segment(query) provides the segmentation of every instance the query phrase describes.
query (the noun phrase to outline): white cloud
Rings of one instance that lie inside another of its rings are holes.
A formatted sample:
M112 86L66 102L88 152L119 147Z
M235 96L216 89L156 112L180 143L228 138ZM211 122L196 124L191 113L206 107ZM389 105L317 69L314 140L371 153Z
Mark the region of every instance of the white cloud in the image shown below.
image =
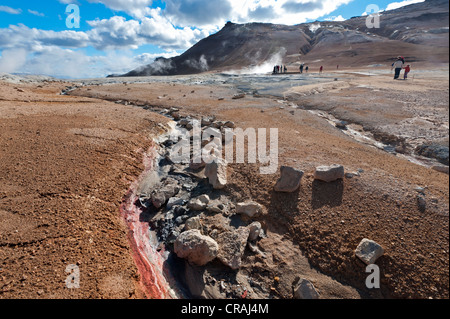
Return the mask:
M29 9L28 8L28 12L33 15L41 17L44 17L45 15L46 14L40 13L40 12Z
M158 57L164 57L169 58L180 54L175 51L159 54L150 54L146 53L135 56L131 50L123 50L109 51L105 56L89 56L82 50L63 49L58 47L52 47L46 47L37 52L28 52L24 49L10 50L4 50L0 59L0 73L20 73L52 76L62 78L89 78L104 77L111 74L123 74L131 70L151 63Z
M341 15L337 16L333 16L325 19L325 21L332 21L337 22L346 21L346 19Z
M23 48L27 50L34 50L38 51L45 47L52 46L57 46L63 48L83 48L91 46L99 50L136 49L143 45L150 44L160 47L163 51L186 50L203 38L209 35L209 30L192 29L188 27L178 28L173 25L165 18L162 15L161 9L152 9L150 13L151 17L144 17L141 21L137 20L127 20L123 17L119 16L115 16L109 19L88 21L88 23L93 29L86 31L78 31L68 30L62 31L42 30L34 28L29 28L22 24L9 26L8 28L0 29L0 48L6 49L17 48Z
M340 16L335 17L333 21L337 22L346 21L346 20L342 15L338 15Z
M0 12L5 12L11 14L21 14L22 12L22 10L20 9L16 9L6 6L0 6Z
M200 28L216 26L222 27L228 20L238 23L260 22L293 25L303 23L309 20L314 20L327 15L334 11L339 7L352 1L352 0L251 0L244 1L240 0L166 0L167 8L165 12L173 24L181 26L196 26Z
M391 3L387 6L386 11L391 10L393 10L409 5L423 2L426 0L404 0L406 1L399 2L395 2Z
M149 6L150 6L153 0L88 0L89 2L94 3L101 3L112 10L125 12L135 18L140 19L150 14L150 10Z
M91 3L100 3L114 11L127 13L132 19L127 19L119 15L106 19L99 19L86 22L91 26L91 30L83 31L69 30L61 31L42 30L28 27L22 24L0 29L0 47L3 51L0 63L3 72L25 72L64 77L96 77L114 73L123 73L143 65L151 63L158 56L171 57L189 48L200 40L221 29L228 20L238 23L260 22L293 25L327 16L339 7L353 0L177 0L165 0L166 8L149 8L153 0L87 0ZM133 50L147 44L161 47L162 54L141 54L133 57ZM106 53L100 56L89 56L83 50L89 46ZM18 14L23 11L0 5L0 11ZM77 0L57 0L64 4L78 3ZM344 20L343 16L331 17L335 22ZM38 11L28 10L30 14L42 16ZM193 62L200 63L205 62L200 60Z
M109 19L90 21L87 22L93 29L87 32L93 46L100 50L105 49L130 48L135 49L144 44L151 44L156 45L166 50L183 50L187 49L209 34L203 30L196 29L192 29L188 27L178 28L173 25L165 18L162 15L161 9L152 9L150 12L151 17L145 17L140 20L127 20L123 17L115 16Z
M3 50L2 55L0 58L0 73L12 73L24 66L26 62L27 52L23 49L11 49L7 50Z

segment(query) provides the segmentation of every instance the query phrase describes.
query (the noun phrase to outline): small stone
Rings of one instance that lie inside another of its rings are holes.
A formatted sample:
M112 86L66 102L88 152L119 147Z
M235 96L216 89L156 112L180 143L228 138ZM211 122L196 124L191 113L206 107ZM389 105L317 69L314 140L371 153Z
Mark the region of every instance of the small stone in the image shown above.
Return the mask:
M224 232L218 236L217 242L219 246L218 259L222 261L225 265L229 266L232 270L238 270L241 266L242 262L242 258L244 254L248 239L250 231L248 228L242 227L235 231Z
M320 180L326 182L333 182L337 180L342 179L345 177L345 170L343 166L341 165L334 165L330 166L321 166L316 168L315 175L315 180Z
M280 178L275 186L275 191L278 192L283 192L290 193L294 192L299 189L304 172L290 167L283 166L282 168L281 166L281 178Z
M415 188L416 192L417 192L421 194L425 194L425 188L421 187L417 187Z
M178 193L180 189L177 182L173 180L168 180L164 186L157 192L152 195L151 198L152 203L154 207L158 209L162 207L171 197L173 197L178 194Z
M250 241L254 241L258 239L260 236L262 230L262 226L261 223L257 222L255 222L248 226L250 232L249 235L249 239Z
M434 166L433 165L432 169L438 172L443 173L449 175L449 166L445 166L438 165Z
M296 285L294 287L294 297L297 299L313 300L321 298L319 294L312 283L309 280L305 279L300 279Z
M231 129L235 128L235 123L230 121L226 121L228 122L225 122L223 126L227 128L233 128Z
M203 195L199 197L191 200L188 204L188 208L194 211L200 211L205 210L210 200L208 196L207 195Z
M207 264L216 258L218 254L219 248L217 242L210 237L202 235L199 230L188 230L190 231L183 232L176 240L174 244L174 251L179 258L187 259L191 263L198 266L203 266Z
M344 121L342 121L338 120L334 122L336 127L343 130L347 130L347 127L348 123Z
M243 203L238 203L236 207L236 213L245 215L251 218L254 217L259 214L263 211L263 207L259 203L253 202L247 202Z
M208 204L207 208L206 208L208 212L215 213L224 213L225 211L225 205L224 205L221 203L216 202Z
M417 204L421 212L425 212L427 208L427 202L425 196L423 194L419 194L417 197Z
M234 100L239 99L241 99L245 97L245 93L240 93L242 94L235 94L232 99Z
M186 231L193 230L200 230L201 228L201 221L199 217L193 217L189 219L188 219L185 224L185 229Z
M376 260L381 257L384 253L384 249L377 243L371 240L367 239L363 239L357 248L355 252L356 256L368 265L375 264Z
M183 206L185 202L183 199L177 197L174 197L170 198L166 205L167 209L171 209L175 206Z
M213 187L213 188L217 190L225 188L225 187L227 183L227 166L226 162L221 159L217 159L211 163L206 165L205 172L205 176L208 178L209 182Z

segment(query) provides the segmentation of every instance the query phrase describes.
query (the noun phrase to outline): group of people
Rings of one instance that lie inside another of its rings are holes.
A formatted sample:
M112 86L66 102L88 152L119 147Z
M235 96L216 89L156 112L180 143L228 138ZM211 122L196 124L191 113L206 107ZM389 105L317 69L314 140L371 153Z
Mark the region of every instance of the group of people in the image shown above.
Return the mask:
M401 75L401 71L404 70L404 80L407 80L408 76L408 75L411 71L411 65L406 65L406 63L404 57L401 57L401 56L397 58L397 61L392 64L392 69L395 69L395 73L394 80L395 80L399 79Z
M404 80L407 80L408 76L408 75L411 71L411 65L407 64L406 65L405 58L400 56L399 56L396 61L392 64L392 69L395 69L395 75L394 79L396 80L400 78L402 70L404 70ZM274 67L273 74L276 74L287 73L287 69L286 65L277 65L275 66ZM308 73L309 69L309 66L308 66L303 63L301 63L299 69L301 74L305 73L304 72ZM322 74L324 70L324 66L320 66L319 73ZM337 70L339 70L339 65L337 65Z
M300 74L303 74L304 70L307 74L309 70L309 66L308 66L303 63L300 65Z
M274 66L273 74L274 73L275 74L287 73L287 69L286 65L282 66L284 65L278 65Z

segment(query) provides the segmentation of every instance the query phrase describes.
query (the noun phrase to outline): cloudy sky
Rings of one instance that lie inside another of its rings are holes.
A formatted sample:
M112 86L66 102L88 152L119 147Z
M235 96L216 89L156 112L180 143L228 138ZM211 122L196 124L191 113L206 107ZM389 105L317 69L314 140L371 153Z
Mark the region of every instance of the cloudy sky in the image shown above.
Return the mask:
M151 63L158 56L170 57L181 54L201 39L220 30L229 21L237 23L260 22L287 24L293 25L318 20L341 20L363 15L368 5L375 4L382 10L393 9L409 4L421 2L425 0L409 0L396 2L392 0L43 0L39 1L27 0L0 0L0 73L42 74L63 78L78 78L101 77L114 73L123 73L142 65ZM79 26L75 18L79 10Z

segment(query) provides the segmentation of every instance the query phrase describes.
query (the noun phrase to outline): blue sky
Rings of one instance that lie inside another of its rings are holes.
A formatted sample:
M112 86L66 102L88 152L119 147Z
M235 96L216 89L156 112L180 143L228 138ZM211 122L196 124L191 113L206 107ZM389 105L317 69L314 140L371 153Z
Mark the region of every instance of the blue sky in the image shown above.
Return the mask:
M0 72L12 73L42 74L66 78L101 77L114 73L123 73L139 66L150 63L158 56L170 57L181 53L203 38L220 30L228 20L236 23L259 22L290 24L296 24L310 22L317 20L341 20L362 15L369 4L377 4L381 11L424 0L395 1L391 0L201 0L46 0L39 1L23 0L0 0ZM80 28L68 28L66 8L69 4L76 4L80 11Z

